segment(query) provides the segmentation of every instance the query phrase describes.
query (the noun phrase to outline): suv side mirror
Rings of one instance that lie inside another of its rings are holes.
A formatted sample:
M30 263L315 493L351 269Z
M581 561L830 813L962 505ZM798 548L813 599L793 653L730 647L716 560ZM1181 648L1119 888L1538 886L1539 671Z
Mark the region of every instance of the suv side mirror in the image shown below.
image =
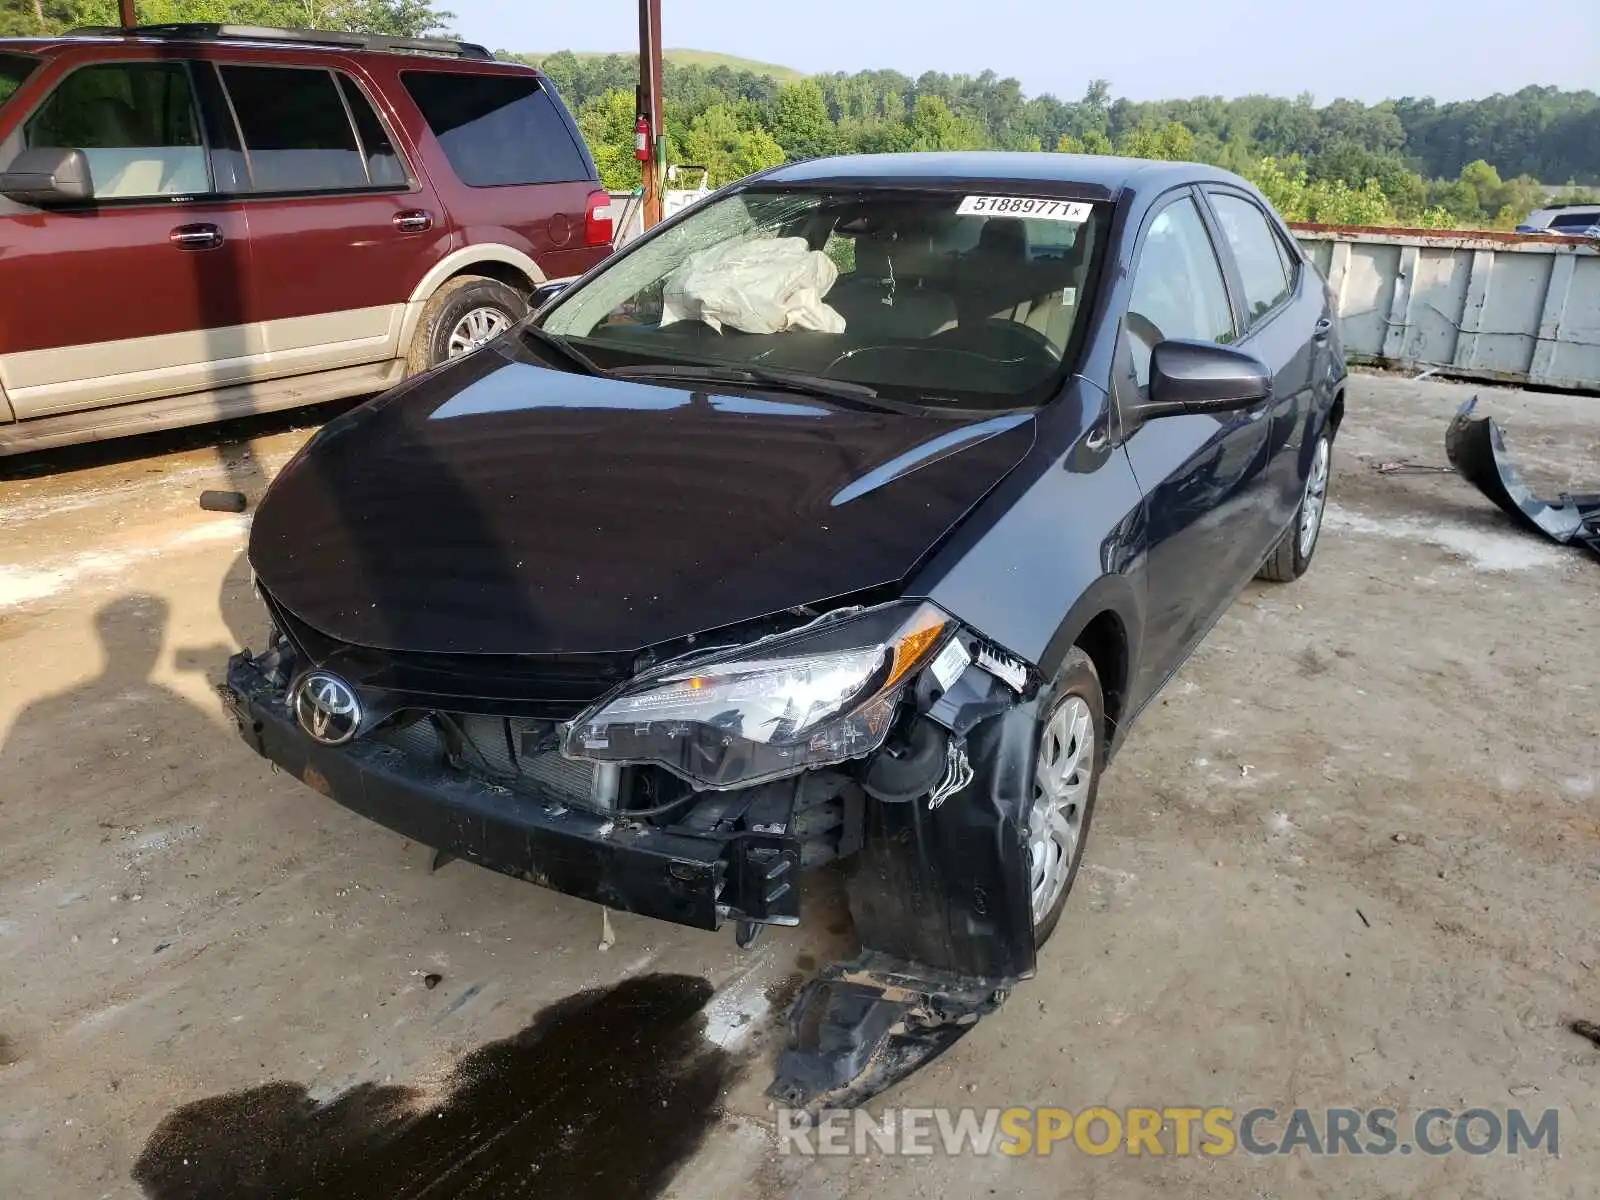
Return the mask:
M41 207L79 203L93 199L94 192L91 173L86 154L80 149L36 147L22 151L0 175L0 194L19 203Z
M1141 420L1177 414L1220 413L1241 410L1272 397L1272 374L1259 359L1237 348L1211 342L1171 339L1160 342L1152 349L1149 400L1136 406L1134 415Z
M566 289L574 281L572 277L548 281L535 287L530 296L529 305L530 311L536 312Z

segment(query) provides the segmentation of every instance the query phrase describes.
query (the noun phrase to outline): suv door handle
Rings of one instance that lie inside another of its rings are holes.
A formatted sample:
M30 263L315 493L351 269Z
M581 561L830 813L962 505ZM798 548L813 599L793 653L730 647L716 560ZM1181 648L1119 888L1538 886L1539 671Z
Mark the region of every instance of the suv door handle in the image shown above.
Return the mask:
M1313 338L1317 341L1325 341L1328 337L1332 328L1332 320L1327 317L1322 317L1316 323L1314 327Z
M180 249L187 250L204 250L218 248L223 244L224 238L219 228L212 224L192 224L180 226L172 230L169 236L170 243Z
M393 219L393 224L400 232L407 233L423 232L432 228L433 219L431 214L423 210L406 210L396 214Z

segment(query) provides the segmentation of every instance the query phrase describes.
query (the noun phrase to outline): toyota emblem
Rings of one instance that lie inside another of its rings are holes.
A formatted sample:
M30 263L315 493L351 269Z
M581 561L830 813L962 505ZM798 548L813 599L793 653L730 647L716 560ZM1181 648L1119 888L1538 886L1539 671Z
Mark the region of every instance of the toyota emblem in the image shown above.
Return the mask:
M351 740L359 729L362 717L360 701L354 689L342 679L327 672L315 671L303 678L296 692L295 709L298 722L313 739L327 745L341 745Z

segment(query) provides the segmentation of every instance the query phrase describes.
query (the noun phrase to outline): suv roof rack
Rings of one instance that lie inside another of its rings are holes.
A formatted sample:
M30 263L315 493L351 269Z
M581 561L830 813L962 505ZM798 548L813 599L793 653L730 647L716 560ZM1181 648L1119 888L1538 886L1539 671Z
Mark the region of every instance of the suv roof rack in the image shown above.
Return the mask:
M85 26L70 30L68 36L122 36L182 40L267 42L322 46L380 52L398 52L472 59L493 60L493 54L482 45L449 39L400 37L333 31L203 23L169 23L131 26Z

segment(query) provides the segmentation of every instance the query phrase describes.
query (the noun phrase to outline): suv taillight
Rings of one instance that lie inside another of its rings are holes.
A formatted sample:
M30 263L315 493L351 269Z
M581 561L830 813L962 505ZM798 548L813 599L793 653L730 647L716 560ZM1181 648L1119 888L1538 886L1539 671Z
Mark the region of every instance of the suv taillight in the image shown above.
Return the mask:
M585 231L585 244L589 246L610 245L613 239L613 223L611 211L611 198L607 191L594 191L588 196L586 212Z

